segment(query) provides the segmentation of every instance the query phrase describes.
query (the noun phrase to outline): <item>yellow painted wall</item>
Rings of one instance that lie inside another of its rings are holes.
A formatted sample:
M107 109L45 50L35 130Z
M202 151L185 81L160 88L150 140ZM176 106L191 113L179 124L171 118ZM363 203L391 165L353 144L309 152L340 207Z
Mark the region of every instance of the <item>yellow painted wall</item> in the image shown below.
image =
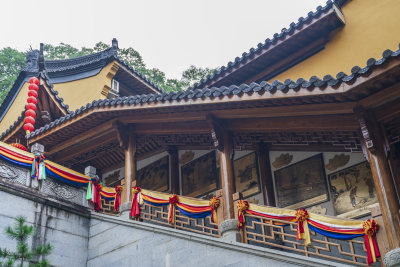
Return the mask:
M92 101L106 98L107 93L111 86L111 81L119 67L118 63L114 61L105 66L97 75L87 78L64 83L54 84L54 89L59 92L59 97L64 98L64 104L68 104L71 111L75 110L83 106ZM25 108L28 95L28 89L29 83L25 83L8 111L1 121L0 124L0 134L11 126Z
M23 86L15 99L13 103L3 118L0 123L0 133L2 133L10 127L17 119L21 114L22 111L25 110L25 107L28 96L28 91L29 83L25 82Z
M101 93L105 87L110 88L112 79L118 69L118 63L114 61L110 63L106 66L95 76L69 82L54 84L54 89L59 92L59 96L64 99L64 103L69 105L69 109L73 111L95 100L104 99L107 97Z
M320 52L271 79L270 81L277 80L283 81L288 78L295 80L302 78L308 79L312 76L315 75L321 78L328 74L335 77L338 72L342 71L348 74L351 74L351 68L356 65L362 67L366 67L366 61L370 58L381 59L383 50L390 49L393 51L399 49L400 35L400 0L351 0L341 8L346 21L346 25L332 35L324 50Z

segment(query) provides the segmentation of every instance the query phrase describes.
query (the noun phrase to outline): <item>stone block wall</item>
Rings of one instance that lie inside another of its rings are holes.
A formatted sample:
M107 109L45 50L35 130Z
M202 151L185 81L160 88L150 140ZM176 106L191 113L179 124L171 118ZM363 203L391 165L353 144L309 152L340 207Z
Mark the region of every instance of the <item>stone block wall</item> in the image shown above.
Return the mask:
M91 217L87 267L110 266L192 266L210 267L221 266L269 266L273 267L296 266L346 266L344 265L305 257L275 250L233 242L228 242L221 239L156 225L124 219L124 217L115 217L104 215L96 214Z
M0 247L15 251L16 242L7 238L4 233L4 229L15 224L14 218L18 216L26 216L28 224L35 226L36 231L33 237L28 240L28 244L34 247L45 243L49 243L53 245L54 251L47 257L54 266L86 266L87 259L88 239L90 216L90 210L82 205L81 190L73 187L69 187L59 183L49 178L45 181L46 185L36 189L30 186L25 183L29 177L29 169L20 168L0 162ZM64 199L65 196L75 196L68 199Z

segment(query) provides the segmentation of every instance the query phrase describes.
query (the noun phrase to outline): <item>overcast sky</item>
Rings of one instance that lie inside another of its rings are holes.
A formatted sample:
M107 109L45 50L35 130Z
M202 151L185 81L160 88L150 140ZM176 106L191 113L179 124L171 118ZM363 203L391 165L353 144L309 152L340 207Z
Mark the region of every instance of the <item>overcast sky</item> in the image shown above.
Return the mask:
M326 0L200 0L193 1L187 0L130 1L116 0L107 1L103 0L10 0L1 2L0 29L0 48L9 46L24 51L31 47L38 50L40 42L55 44L62 42L78 47L92 47L96 42L101 41L111 44L112 37L118 38L120 48L131 47L139 51L148 67L157 67L166 73L167 77L179 78L182 72L191 65L206 67L216 67L225 65L231 60L278 32L284 27L288 27L291 22L296 22L300 16L305 17L309 11L315 11L318 5L324 5Z

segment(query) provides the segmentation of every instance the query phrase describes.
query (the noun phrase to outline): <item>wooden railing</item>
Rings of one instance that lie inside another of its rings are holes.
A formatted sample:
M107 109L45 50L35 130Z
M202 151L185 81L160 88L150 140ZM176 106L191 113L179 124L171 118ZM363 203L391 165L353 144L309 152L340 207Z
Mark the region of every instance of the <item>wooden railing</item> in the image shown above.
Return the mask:
M184 230L207 235L217 237L221 237L218 228L218 224L211 221L211 215L204 218L192 218L187 216L183 214L177 209L175 209L175 223L169 223L168 218L169 209L169 205L165 206L155 206L145 202L140 206L140 215L136 220L155 224L167 226L172 228ZM195 198L184 197L187 199L191 199L193 201L202 201ZM160 193L158 194L164 194L165 196L169 196L172 194ZM218 214L218 208L217 211Z
M111 215L116 215L120 213L116 211L114 209L114 200L111 200L101 199L101 207L100 212Z
M175 221L172 225L168 221L168 207L158 207L145 203L140 206L140 213L139 220L145 222L168 226L176 229L180 229L198 233L212 236L219 237L218 225L212 222L210 216L206 217L207 218L196 219L188 217L182 214L177 210L175 210Z
M317 258L323 258L335 261L356 265L367 266L367 252L363 237L358 237L351 240L343 240L327 237L310 230L311 242L307 247L302 240L296 241L297 223L284 220L266 218L261 216L245 213L245 222L240 231L242 242L248 244L271 248ZM235 200L235 208L236 206L238 200ZM373 265L379 266L379 262Z
M321 258L354 265L367 266L367 251L365 245L364 237L359 237L349 240L341 240L325 236L310 230L311 244L306 246L303 240L297 240L297 222L273 218L268 218L244 212L245 222L243 226L240 230L242 243L280 250L310 257ZM145 201L139 206L140 212L138 218L131 218L135 220L165 226L215 237L221 237L217 223L213 223L210 216L203 218L192 218L184 215L175 207L175 221L171 224L168 219L169 209L169 205L163 206L153 205ZM111 215L120 214L114 210L114 201L102 199L102 205L101 212ZM221 207L216 210L219 224L223 221L222 193L220 189L217 194L221 199ZM237 220L237 203L241 197L237 192L234 196L235 215ZM193 202L204 201L199 199L177 196L181 198L189 199ZM172 194L156 192L166 197ZM251 204L251 206L266 207L259 205ZM379 262L372 265L379 266Z

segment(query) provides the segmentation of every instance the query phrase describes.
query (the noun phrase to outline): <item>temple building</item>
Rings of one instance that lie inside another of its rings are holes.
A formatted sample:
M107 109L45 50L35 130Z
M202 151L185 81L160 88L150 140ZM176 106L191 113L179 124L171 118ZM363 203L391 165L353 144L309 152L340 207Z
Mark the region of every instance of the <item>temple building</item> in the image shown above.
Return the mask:
M95 54L71 59L50 61L44 59L43 48L28 53L27 62L0 108L0 140L9 151L16 151L5 144L18 142L30 148L37 144L43 145L45 159L57 164L49 163L50 178L59 164L82 178L98 175L104 188L122 188L121 207L117 213L105 199L99 213L92 213L92 218L110 224L142 198L144 205L166 203L162 196L176 195L194 205L194 199L207 202L217 198L221 200L217 211L218 223L213 224L214 218L200 227L195 222L179 225L179 218L189 211L176 200L168 202L171 207L177 203L178 214L173 228L203 233L220 238L226 236L244 244L245 249L266 249L262 253L288 253L288 266L299 266L294 258L308 256L306 266L337 265L336 261L352 265L369 265L381 256L381 266L400 266L400 216L399 212L400 188L400 23L397 14L400 10L400 1L332 0L241 55L187 90L167 93L150 82L118 57L118 42L113 38L111 48ZM35 130L27 135L24 129L25 108L31 76L39 78ZM140 209L144 217L132 222L134 227L147 221L168 225L166 218L172 216L167 208L155 211L148 207ZM224 235L229 223L236 220L241 224L240 237ZM379 226L376 236L376 246L363 243L365 238L374 236L376 229L364 226L373 219ZM312 233L310 245L299 229L307 221ZM88 257L87 266L94 266L97 259L112 264L104 256ZM327 225L342 224L335 230L322 227L325 217ZM278 262L286 260L277 256L271 259ZM102 251L113 255L115 248ZM0 178L1 186L6 186L6 179ZM71 183L71 189L80 185ZM99 253L94 246L92 253ZM300 211L308 214L300 217Z

